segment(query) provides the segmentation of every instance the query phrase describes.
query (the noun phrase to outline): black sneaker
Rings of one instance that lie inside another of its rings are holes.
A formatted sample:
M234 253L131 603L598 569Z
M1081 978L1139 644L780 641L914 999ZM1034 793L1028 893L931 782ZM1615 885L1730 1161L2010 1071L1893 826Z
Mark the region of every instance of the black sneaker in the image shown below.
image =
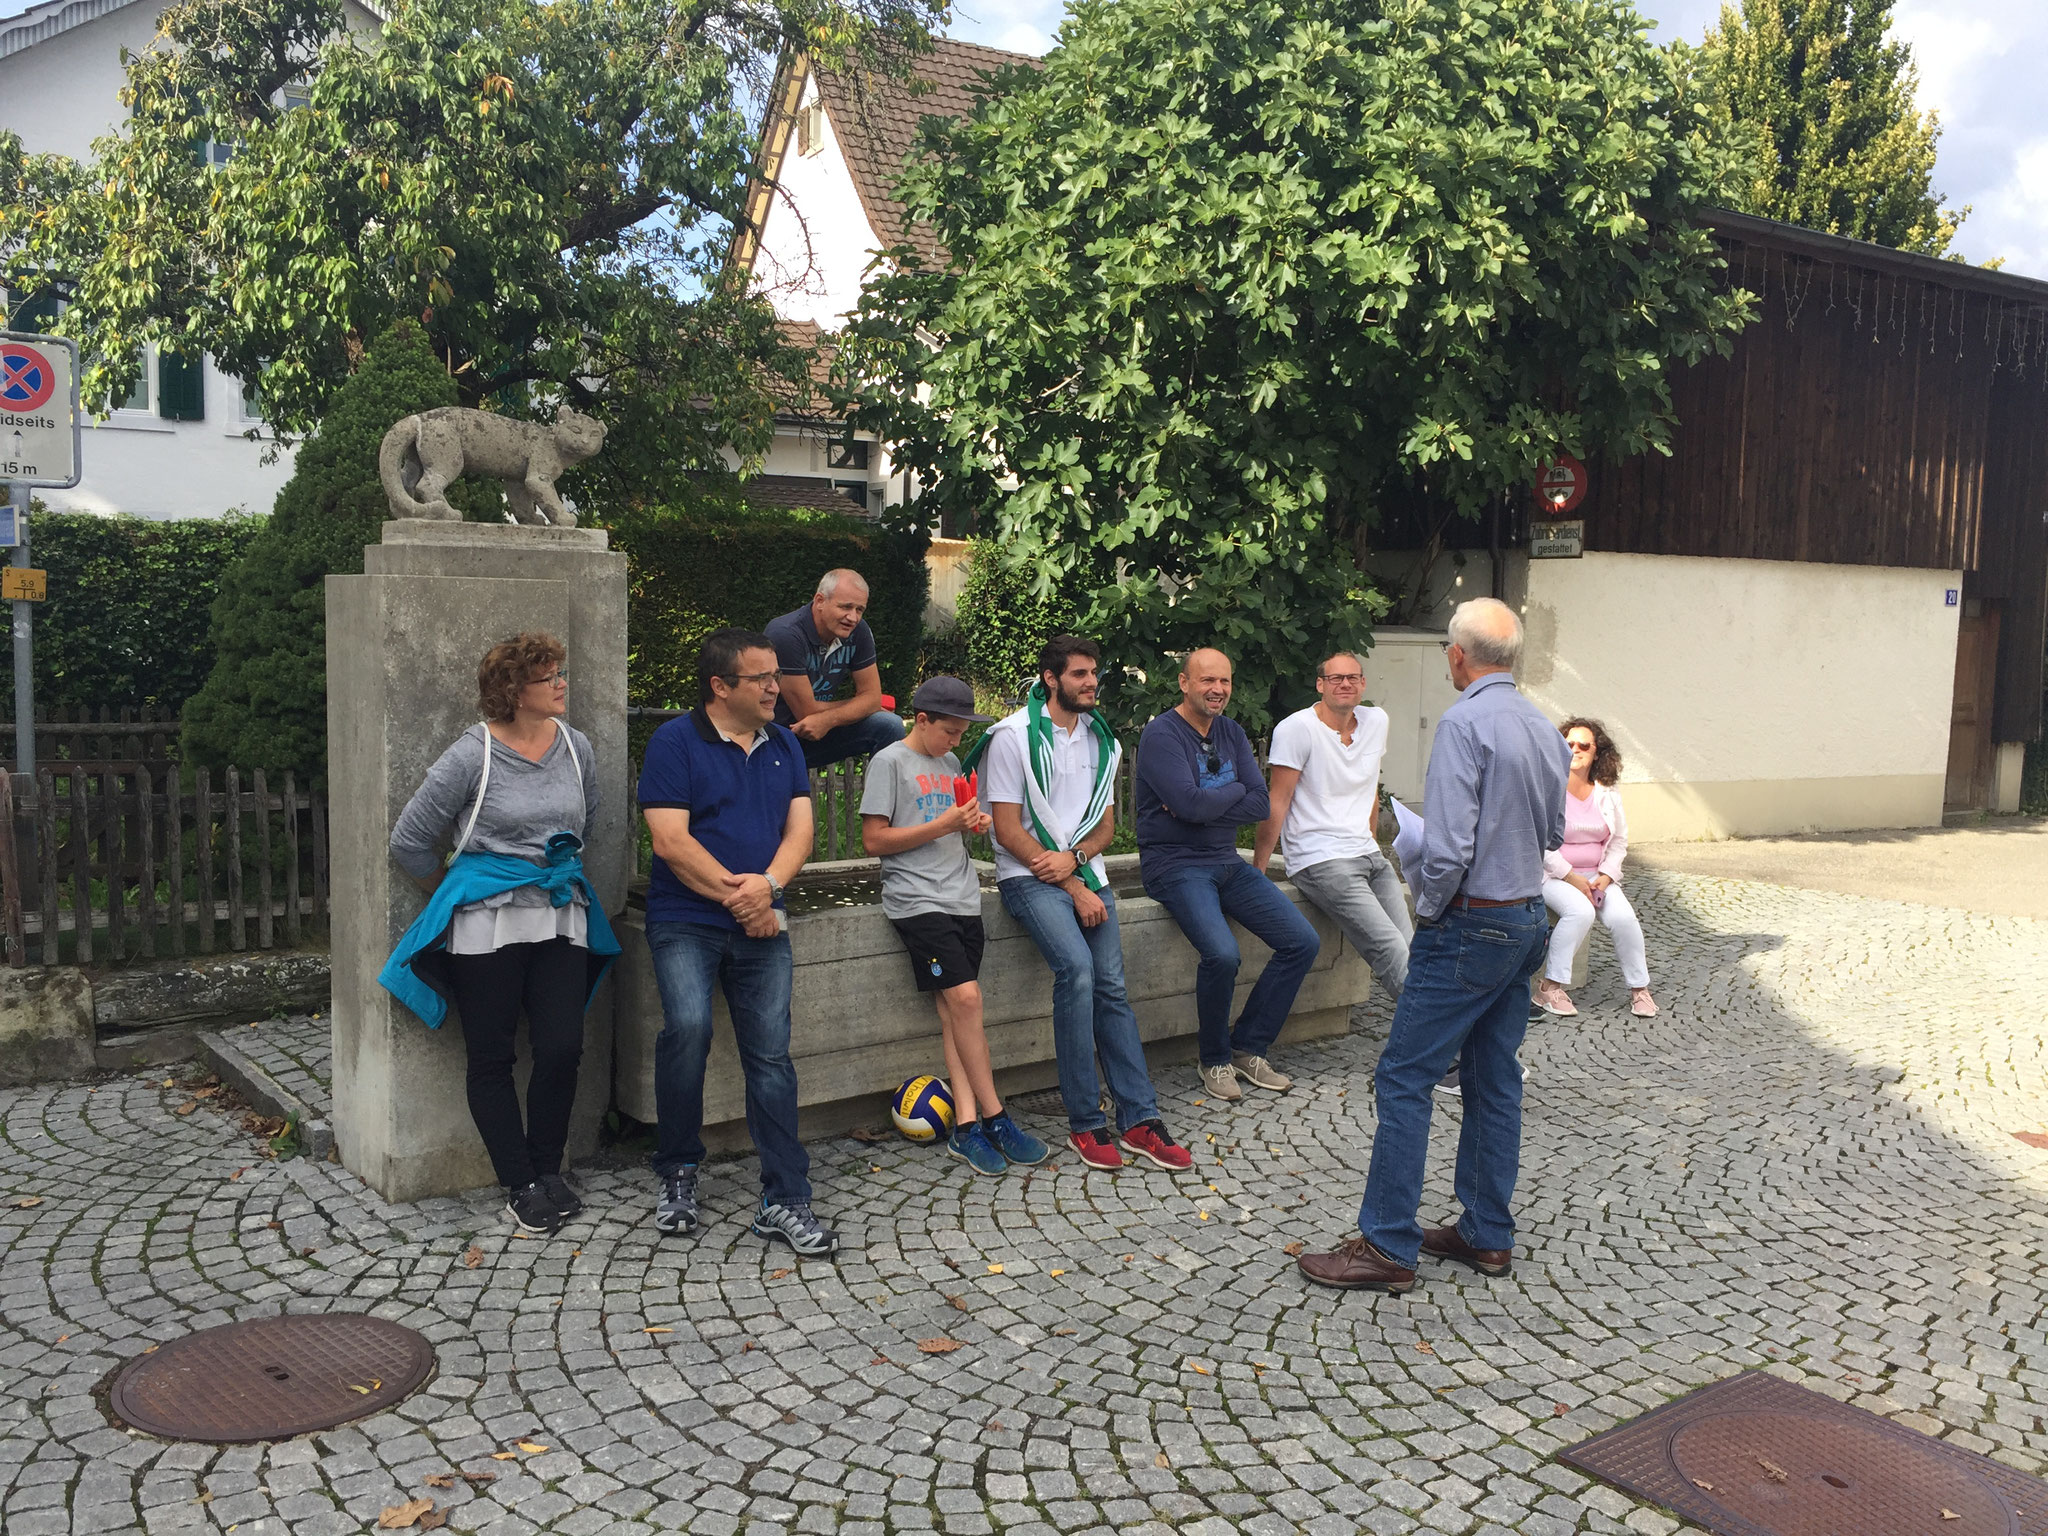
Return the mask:
M521 1231L545 1235L554 1233L561 1224L561 1218L539 1181L509 1192L505 1209Z
M549 1202L553 1205L560 1220L566 1222L581 1214L585 1206L574 1189L562 1175L558 1173L541 1175L538 1181Z
M662 1193L658 1201L655 1222L657 1230L670 1235L686 1235L695 1232L699 1221L699 1209L697 1195L698 1165L686 1165L664 1179Z

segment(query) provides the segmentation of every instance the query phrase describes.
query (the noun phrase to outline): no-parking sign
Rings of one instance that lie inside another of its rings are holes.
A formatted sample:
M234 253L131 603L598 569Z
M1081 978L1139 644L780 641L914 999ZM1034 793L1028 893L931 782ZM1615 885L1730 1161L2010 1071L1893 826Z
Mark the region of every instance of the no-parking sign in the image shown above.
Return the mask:
M32 486L69 487L79 483L79 427L77 355L74 341L50 336L0 333L0 479Z

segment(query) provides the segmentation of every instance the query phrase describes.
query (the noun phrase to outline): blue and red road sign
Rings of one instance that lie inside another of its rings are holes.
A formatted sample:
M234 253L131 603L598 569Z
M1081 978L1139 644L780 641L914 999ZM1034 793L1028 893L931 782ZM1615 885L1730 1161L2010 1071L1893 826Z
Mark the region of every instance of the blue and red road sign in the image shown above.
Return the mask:
M47 356L40 350L25 343L10 340L0 344L0 411L28 413L38 410L48 402L55 388L58 374Z

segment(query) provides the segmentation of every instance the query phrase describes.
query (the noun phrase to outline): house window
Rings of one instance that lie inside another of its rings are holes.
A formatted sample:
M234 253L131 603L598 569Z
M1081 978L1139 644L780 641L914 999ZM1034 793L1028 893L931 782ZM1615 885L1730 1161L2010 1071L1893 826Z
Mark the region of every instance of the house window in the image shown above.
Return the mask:
M137 348L136 358L138 371L135 382L126 396L116 409L143 412L152 410L152 361L149 348Z
M798 153L803 156L815 155L823 151L825 140L825 111L822 101L815 100L798 110L796 121Z
M310 107L312 90L309 84L292 84L284 86L280 92L281 104L284 110L289 111L301 110Z
M260 384L259 380L243 380L241 386L241 418L246 421L260 422L264 420L262 408Z
M834 487L856 504L864 516L869 512L869 486L865 480L833 480Z
M827 467L834 469L852 469L865 470L869 468L870 443L861 439L851 442L830 442L826 447Z

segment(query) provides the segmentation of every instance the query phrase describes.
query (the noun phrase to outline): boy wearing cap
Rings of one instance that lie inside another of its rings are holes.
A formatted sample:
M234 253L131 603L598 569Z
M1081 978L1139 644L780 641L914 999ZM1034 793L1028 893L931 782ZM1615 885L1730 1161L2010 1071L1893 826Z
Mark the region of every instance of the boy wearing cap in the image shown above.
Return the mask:
M1010 1163L1037 1164L1049 1157L1047 1145L1018 1128L1003 1109L993 1083L977 972L984 947L982 893L966 849L964 833L986 833L992 823L972 795L955 792L961 766L955 753L967 725L993 718L976 712L971 688L957 677L935 676L920 684L912 699L915 721L906 739L886 747L870 758L861 805L864 849L882 862L882 906L908 951L917 988L932 994L941 1021L943 1048L956 1117L947 1150L982 1173L1001 1173Z

